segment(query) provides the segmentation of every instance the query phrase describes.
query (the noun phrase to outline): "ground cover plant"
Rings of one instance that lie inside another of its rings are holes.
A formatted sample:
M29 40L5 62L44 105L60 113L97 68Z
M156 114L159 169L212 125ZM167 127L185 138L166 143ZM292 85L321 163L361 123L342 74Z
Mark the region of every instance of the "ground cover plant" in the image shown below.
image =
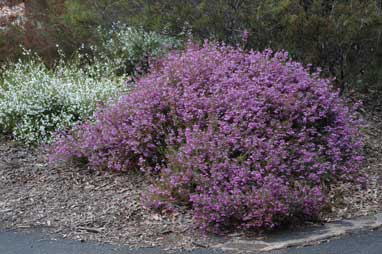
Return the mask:
M355 114L332 89L330 80L319 78L319 72L310 73L302 64L289 60L286 52L246 52L238 48L206 43L202 48L191 44L183 53L175 52L152 67L149 75L140 79L134 91L117 102L97 112L94 122L88 122L74 128L69 134L58 137L52 149L52 160L77 158L87 160L92 167L119 171L140 169L144 172L157 174L158 178L145 198L149 207L169 212L181 207L193 209L194 217L200 228L217 232L238 228L247 229L269 229L295 218L310 219L317 217L327 200L328 187L339 182L363 181L359 171L363 159L361 155L362 143Z
M49 142L53 133L73 126L90 117L95 110L98 104L106 103L109 99L113 98L127 90L124 77L116 77L107 66L101 63L79 67L77 61L68 62L61 61L52 69L48 68L38 56L26 51L29 56L25 59L9 65L4 69L0 83L0 134L9 135L16 140L29 144L36 144Z
M149 61L163 56L170 50L181 46L181 42L175 38L163 36L153 32L146 32L141 29L133 28L120 24L115 24L112 30L103 29L99 27L96 32L100 41L98 46L90 45L84 45L71 57L66 56L59 48L60 59L52 68L45 65L43 59L28 51L24 51L24 57L17 62L2 66L4 70L0 78L0 133L10 135L17 140L30 144L43 143L49 142L53 133L57 131L63 131L79 123L92 116L98 105L108 104L109 100L127 92L133 85L132 78L146 72ZM132 82L125 82L128 78Z

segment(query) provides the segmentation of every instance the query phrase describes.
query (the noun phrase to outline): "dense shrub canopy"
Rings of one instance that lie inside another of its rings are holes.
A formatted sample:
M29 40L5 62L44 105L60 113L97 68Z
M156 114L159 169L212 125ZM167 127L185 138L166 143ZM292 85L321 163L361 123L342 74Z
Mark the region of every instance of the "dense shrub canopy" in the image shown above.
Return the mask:
M10 50L21 43L28 48L32 48L42 54L48 56L55 52L55 45L59 44L68 51L77 49L81 43L94 41L98 35L94 31L97 26L109 28L117 21L133 26L142 27L147 30L170 34L176 36L191 33L196 40L208 38L234 44L240 42L242 33L245 29L251 34L246 47L261 50L266 48L285 49L297 60L323 67L324 73L337 77L338 86L344 88L357 88L364 91L377 89L382 90L382 48L380 39L382 19L382 2L378 0L267 0L197 0L187 1L159 0L153 1L133 0L98 0L96 5L93 0L25 0L29 21L25 29L25 36L16 28L4 34L6 43L2 46L0 33L0 59L7 55L18 52L16 48Z
M118 75L124 74L137 75L144 73L148 68L150 60L157 58L162 57L173 49L180 48L182 44L181 41L171 37L162 35L155 32L147 32L142 29L131 27L119 23L115 23L111 29L103 29L100 27L97 28L98 40L95 47L93 46L92 51L100 60L105 59L113 65Z
M139 81L135 90L96 114L95 122L80 125L68 135L59 137L53 148L52 159L67 158L86 158L92 166L114 170L129 170L140 168L145 172L157 172L159 176L150 193L150 207L170 210L180 205L193 208L195 218L201 228L217 231L230 229L234 227L250 229L271 228L293 217L310 218L317 216L325 202L327 187L339 181L349 181L357 179L362 158L359 154L362 147L354 114L331 88L329 80L319 78L319 72L311 74L300 64L289 60L286 52L246 52L240 49L206 43L202 48L191 44L183 53L175 52L152 68L150 74Z

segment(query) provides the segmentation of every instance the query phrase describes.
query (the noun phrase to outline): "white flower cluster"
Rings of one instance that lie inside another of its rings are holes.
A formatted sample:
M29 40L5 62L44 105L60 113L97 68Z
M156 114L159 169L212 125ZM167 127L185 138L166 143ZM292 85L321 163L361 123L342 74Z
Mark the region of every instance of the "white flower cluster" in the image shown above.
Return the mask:
M66 130L92 116L96 109L98 104L105 104L122 93L128 92L131 88L126 85L125 80L133 80L126 75L143 74L148 65L149 58L162 56L172 49L181 47L181 42L174 38L151 32L146 32L141 29L128 27L120 24L116 24L111 31L98 29L101 42L98 47L90 46L90 52L84 53L85 46L81 47L77 53L68 61L64 61L65 57L57 45L61 58L53 69L47 68L39 57L24 50L25 60L6 66L4 72L0 74L0 134L11 135L15 139L27 144L49 143L56 131Z
M37 56L29 56L29 60L20 61L7 67L0 81L0 133L12 135L14 139L19 140L27 144L45 143L50 141L54 132L67 129L92 116L99 103L104 104L113 98L128 90L124 82L126 77L122 76L116 77L105 63L96 63L79 68L76 61L69 62L60 61L53 70L46 67Z

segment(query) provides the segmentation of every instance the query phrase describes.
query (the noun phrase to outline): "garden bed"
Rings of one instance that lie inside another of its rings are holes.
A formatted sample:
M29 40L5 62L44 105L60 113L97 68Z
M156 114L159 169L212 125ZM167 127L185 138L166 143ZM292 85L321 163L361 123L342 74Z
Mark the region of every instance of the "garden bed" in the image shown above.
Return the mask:
M81 240L95 240L105 242L122 243L134 247L140 247L161 246L165 248L194 248L207 247L215 244L220 240L211 236L206 236L194 229L191 214L187 212L169 215L163 217L144 208L141 203L141 196L146 192L149 181L141 175L133 172L122 174L95 171L74 165L63 165L52 167L46 164L46 151L42 149L29 149L10 141L1 140L0 148L0 227L16 229L40 227L45 231L58 233L64 237ZM350 184L338 186L332 192L333 205L323 217L325 221L351 217L373 213L381 209L382 201L381 189L382 177L382 120L376 116L369 116L366 129L368 162L364 169L369 175L369 182L365 190Z
M140 197L146 190L149 183L143 176L133 172L124 174L119 174L95 171L73 165L51 167L46 164L44 149L28 149L9 141L2 140L0 147L0 227L16 229L40 228L44 231L58 233L64 237L80 240L94 240L106 242L123 243L133 247L166 246L192 248L190 247L207 244L202 235L192 229L192 223L190 215L186 213L173 215L165 218L147 210L141 204Z

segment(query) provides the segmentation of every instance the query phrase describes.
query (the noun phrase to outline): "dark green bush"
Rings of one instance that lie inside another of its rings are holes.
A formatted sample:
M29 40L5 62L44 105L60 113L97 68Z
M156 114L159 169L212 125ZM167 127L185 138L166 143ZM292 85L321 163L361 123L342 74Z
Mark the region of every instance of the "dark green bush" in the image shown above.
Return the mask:
M116 21L132 26L138 26L150 31L186 36L191 32L195 40L209 38L233 44L242 43L243 31L248 30L250 37L245 47L260 50L269 47L276 50L286 49L292 57L307 64L310 63L314 66L321 66L327 76L335 76L337 86L343 90L354 89L365 92L382 91L382 27L382 0L376 0L246 0L144 0L31 0L30 2L41 2L34 6L40 15L33 15L39 24L33 33L45 39L35 41L44 43L31 44L29 48L34 47L39 51L46 50L59 43L68 54L82 43L98 41L95 28L99 26L110 28ZM52 54L46 54L49 58Z
M134 12L129 14L131 23L143 25L148 29L162 29L167 28L174 33L180 33L186 29L190 28L196 38L201 39L207 37L231 43L241 43L243 30L247 30L250 34L247 47L261 50L268 47L288 50L294 58L307 63L311 63L315 66L321 66L326 74L337 78L337 86L343 90L354 89L366 91L378 88L382 91L382 64L381 22L382 0L365 1L361 0L273 0L263 1L239 0L235 1L227 0L215 0L181 1L161 0L159 1L145 1L144 6L133 8ZM128 3L137 1L124 1Z

